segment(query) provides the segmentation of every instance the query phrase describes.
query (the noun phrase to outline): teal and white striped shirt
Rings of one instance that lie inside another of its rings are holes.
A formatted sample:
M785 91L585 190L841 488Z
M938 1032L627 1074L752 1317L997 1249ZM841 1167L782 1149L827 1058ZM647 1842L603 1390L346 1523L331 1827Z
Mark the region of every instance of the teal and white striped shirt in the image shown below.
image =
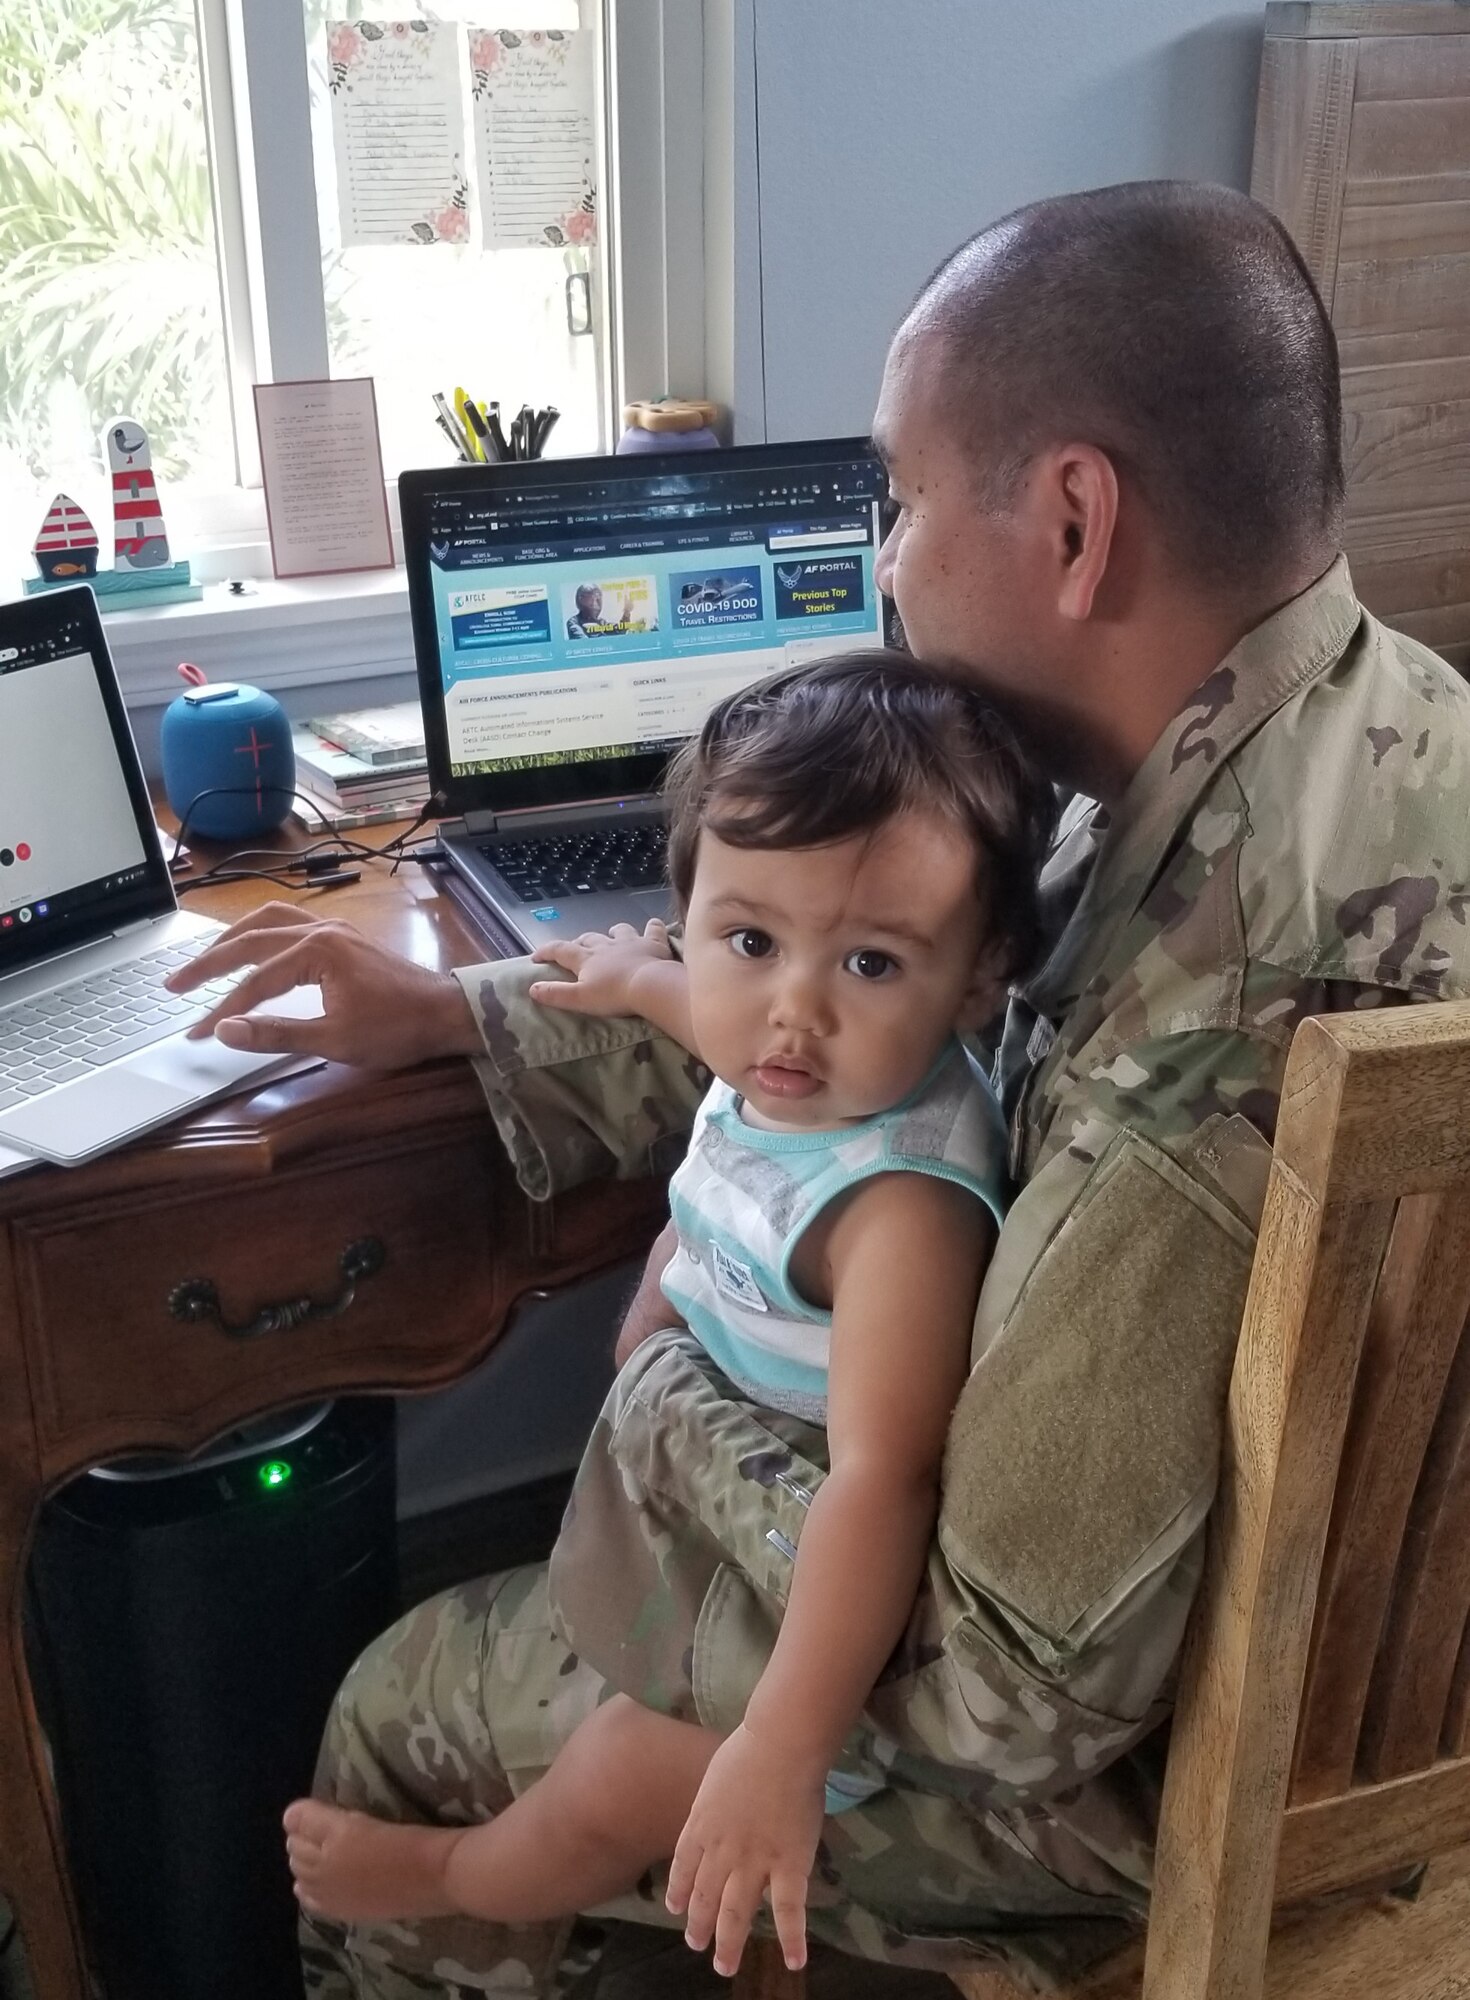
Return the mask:
M837 1196L880 1173L917 1172L954 1182L972 1191L1000 1221L1004 1211L1006 1135L998 1105L978 1066L957 1039L948 1044L927 1077L903 1103L854 1125L807 1133L774 1133L745 1123L737 1094L717 1079L696 1115L688 1154L671 1181L671 1208L679 1245L663 1276L662 1289L722 1372L754 1402L819 1423L826 1419L831 1313L802 1299L791 1280L791 1262L804 1232Z

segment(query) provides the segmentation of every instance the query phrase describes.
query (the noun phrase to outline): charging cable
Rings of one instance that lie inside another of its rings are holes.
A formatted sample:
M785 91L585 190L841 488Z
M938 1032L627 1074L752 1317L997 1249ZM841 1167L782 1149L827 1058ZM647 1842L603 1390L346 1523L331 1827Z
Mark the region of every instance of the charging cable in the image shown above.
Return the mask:
M362 870L354 862L390 861L393 875L407 856L407 845L430 818L443 809L443 793L431 794L407 830L379 847L339 835L316 800L293 789L291 797L317 816L327 833L300 851L242 847L206 869L174 883L179 895L198 889L241 880L261 880L291 891L337 888L362 880ZM204 800L218 796L257 796L256 786L208 787L194 796L181 817L169 863L176 859L190 830L194 813ZM282 794L286 787L263 787Z

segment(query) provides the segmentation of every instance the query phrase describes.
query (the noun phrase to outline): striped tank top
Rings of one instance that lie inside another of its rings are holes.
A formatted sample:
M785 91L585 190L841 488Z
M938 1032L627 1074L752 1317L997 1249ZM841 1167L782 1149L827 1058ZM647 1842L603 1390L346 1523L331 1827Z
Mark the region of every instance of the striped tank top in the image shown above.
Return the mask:
M806 1133L770 1132L745 1123L738 1094L717 1079L697 1113L687 1156L672 1180L669 1196L679 1244L663 1275L662 1290L722 1372L755 1402L820 1424L826 1420L831 1313L804 1300L794 1288L790 1265L804 1233L835 1198L874 1175L912 1171L955 1182L973 1192L1000 1222L1004 1208L1006 1133L996 1100L976 1063L957 1039L948 1044L923 1082L900 1105L850 1126Z

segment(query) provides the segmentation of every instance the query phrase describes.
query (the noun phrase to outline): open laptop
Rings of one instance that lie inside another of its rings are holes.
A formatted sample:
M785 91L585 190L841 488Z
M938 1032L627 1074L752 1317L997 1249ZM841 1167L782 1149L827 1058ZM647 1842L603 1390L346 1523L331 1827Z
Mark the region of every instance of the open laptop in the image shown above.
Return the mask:
M0 1148L73 1165L250 1080L300 1066L292 1059L233 1051L210 1039L190 1044L182 1033L222 997L231 982L215 982L182 999L162 991L161 980L217 936L224 926L178 907L93 594L81 585L0 607ZM319 989L302 987L269 1011L302 1016L321 1012Z
M527 947L668 912L660 787L669 755L698 728L717 699L789 663L848 647L882 643L885 611L873 578L885 491L882 470L865 440L847 439L683 453L406 471L400 481L405 555L431 787L450 820L440 830L446 860L506 931Z

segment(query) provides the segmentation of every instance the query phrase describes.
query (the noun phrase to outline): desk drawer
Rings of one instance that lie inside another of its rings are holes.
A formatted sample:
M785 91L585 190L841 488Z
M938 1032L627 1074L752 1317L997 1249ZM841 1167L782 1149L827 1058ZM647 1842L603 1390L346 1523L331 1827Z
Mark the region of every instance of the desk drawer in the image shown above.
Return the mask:
M196 1442L250 1409L356 1386L442 1379L487 1343L504 1316L506 1283L493 1253L495 1196L489 1137L222 1189L132 1212L20 1227L14 1232L26 1341L42 1445L98 1453L159 1443Z

